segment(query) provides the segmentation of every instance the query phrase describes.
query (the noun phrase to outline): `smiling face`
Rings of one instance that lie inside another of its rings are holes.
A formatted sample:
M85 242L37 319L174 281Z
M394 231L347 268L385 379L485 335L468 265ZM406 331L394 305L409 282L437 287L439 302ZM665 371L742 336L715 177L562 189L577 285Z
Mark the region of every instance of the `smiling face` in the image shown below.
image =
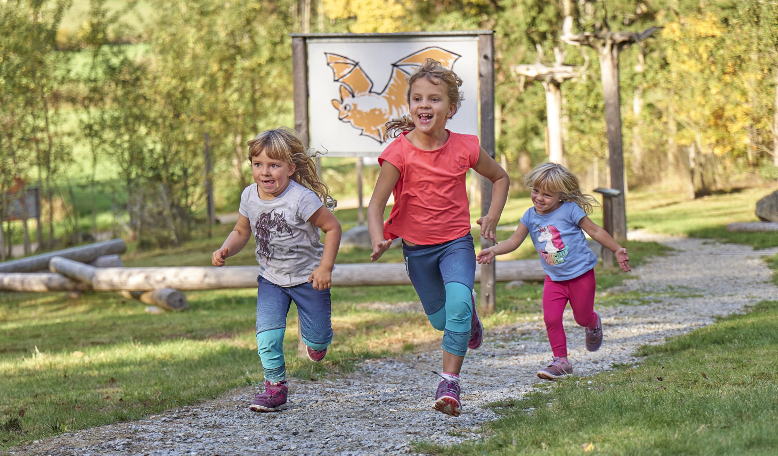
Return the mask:
M539 183L531 189L531 197L536 213L540 215L545 215L551 213L561 205L562 192L556 192L548 190L549 189Z
M455 114L456 110L456 106L450 102L447 92L447 88L444 82L440 81L433 82L425 77L415 80L410 89L410 113L416 126L415 130L430 136L436 136L444 133L447 120Z
M296 169L294 165L282 160L269 158L263 150L259 155L251 156L252 173L254 179L258 186L258 196L264 200L269 200L277 197L288 187L290 180Z

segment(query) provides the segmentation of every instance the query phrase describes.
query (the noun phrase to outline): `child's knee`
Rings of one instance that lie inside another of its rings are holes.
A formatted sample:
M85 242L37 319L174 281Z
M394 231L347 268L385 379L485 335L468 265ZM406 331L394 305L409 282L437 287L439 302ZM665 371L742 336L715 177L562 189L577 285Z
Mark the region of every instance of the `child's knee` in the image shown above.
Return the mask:
M471 289L461 283L451 282L446 285L446 328L456 332L469 332L471 323L472 311L472 293Z
M547 328L551 327L562 326L563 324L563 315L550 315L546 313L543 316L544 322Z
M427 316L432 326L437 330L442 331L445 329L446 321L446 310L445 306L436 312Z
M259 332L256 336L258 348L258 353L263 360L263 364L266 360L272 363L279 362L283 363L283 348L284 328L281 328Z

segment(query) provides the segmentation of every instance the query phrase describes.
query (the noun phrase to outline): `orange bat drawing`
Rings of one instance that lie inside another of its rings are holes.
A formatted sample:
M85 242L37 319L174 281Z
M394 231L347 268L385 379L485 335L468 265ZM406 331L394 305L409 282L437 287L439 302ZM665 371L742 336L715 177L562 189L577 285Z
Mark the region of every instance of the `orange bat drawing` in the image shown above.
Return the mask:
M389 81L381 92L374 92L372 81L356 61L341 55L326 52L327 65L334 71L334 81L340 83L340 100L333 99L332 104L338 111L338 120L351 124L354 128L360 130L360 136L367 136L381 143L384 143L385 123L392 119L401 117L409 112L405 97L408 86L405 77L422 65L428 57L438 61L445 67L450 69L461 56L457 54L438 47L427 47L405 57L392 64L392 74Z

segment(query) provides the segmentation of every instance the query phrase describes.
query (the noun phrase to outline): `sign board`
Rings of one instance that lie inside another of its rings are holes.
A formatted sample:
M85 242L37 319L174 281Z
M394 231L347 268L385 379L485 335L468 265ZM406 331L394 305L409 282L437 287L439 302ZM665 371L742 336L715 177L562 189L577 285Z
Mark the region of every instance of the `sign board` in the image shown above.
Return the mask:
M25 220L25 214L27 219L32 218L38 218L40 206L40 195L38 187L26 188L24 195L7 193L4 196L4 201L7 205L5 210L7 211L5 215L10 220Z
M408 113L406 78L422 65L427 58L432 58L454 71L464 81L460 89L464 96L459 110L446 126L454 132L479 135L479 32L457 32L455 33L425 34L305 35L306 67L306 82L308 97L308 130L310 146L327 153L328 157L360 156L376 158L393 138L385 138L385 123Z

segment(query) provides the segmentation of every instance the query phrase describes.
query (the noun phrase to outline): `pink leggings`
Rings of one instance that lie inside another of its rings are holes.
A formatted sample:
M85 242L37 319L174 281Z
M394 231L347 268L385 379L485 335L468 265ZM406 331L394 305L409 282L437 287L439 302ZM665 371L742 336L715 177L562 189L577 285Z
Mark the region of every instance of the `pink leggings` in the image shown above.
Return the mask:
M543 307L544 319L550 344L554 357L567 357L566 337L563 325L563 312L569 300L575 320L580 326L595 329L597 322L597 314L593 311L596 283L594 270L592 269L578 277L568 280L554 282L546 275L543 294Z

